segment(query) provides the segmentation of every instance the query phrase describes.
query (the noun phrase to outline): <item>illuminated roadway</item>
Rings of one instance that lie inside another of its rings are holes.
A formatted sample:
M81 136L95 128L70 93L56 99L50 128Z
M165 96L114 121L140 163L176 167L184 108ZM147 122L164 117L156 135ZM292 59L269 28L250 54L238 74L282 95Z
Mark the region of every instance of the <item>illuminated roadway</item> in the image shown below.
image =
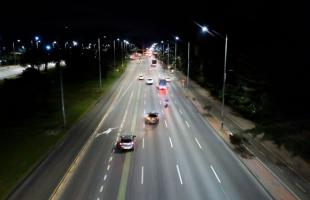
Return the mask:
M52 155L48 164L44 163L45 167L40 167L29 179L28 186L21 187L12 198L25 197L22 199L44 199L83 200L87 199L98 200L106 199L155 200L181 199L222 200L226 199L235 200L257 200L272 199L260 184L247 170L234 154L214 132L213 130L188 100L183 96L182 89L174 82L179 81L172 75L172 82L168 84L168 92L159 91L156 87L159 76L166 76L164 70L160 67L150 67L151 58L144 58L141 63L134 61L130 62L124 75L107 97L102 99L89 114L81 120L71 132L69 136L59 148L59 152ZM121 153L113 148L118 135L122 135L131 132L136 135L136 147L134 151ZM150 111L158 111L160 116L160 121L158 125L144 125L143 116ZM146 85L144 80L137 80L137 76L141 73L154 79L154 85ZM168 108L163 107L165 99L170 99ZM30 187L36 187L37 194L31 192ZM96 116L93 121L91 116ZM72 163L75 158L75 164ZM42 173L37 172L40 169Z

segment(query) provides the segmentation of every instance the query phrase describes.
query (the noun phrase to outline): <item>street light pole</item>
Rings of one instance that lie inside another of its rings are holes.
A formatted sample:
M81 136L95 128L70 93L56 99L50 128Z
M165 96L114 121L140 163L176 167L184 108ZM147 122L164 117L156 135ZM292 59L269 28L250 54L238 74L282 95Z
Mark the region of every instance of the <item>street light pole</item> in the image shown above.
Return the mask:
M13 40L13 48L14 62L15 66L16 64L16 58L15 45Z
M62 76L62 72L60 64L60 62L57 62L56 64L59 70L60 87L61 97L61 104L62 110L63 124L64 128L66 125L66 116L65 111L64 98L63 83Z
M226 76L226 71L227 55L227 48L228 36L226 33L225 42L225 52L224 63L223 80L222 97L221 114L221 128L223 128L224 124L224 112L225 96L225 92Z
M170 51L169 42L167 47L168 51L168 55L167 64L167 69L169 65L169 53Z
M114 71L116 69L115 56L115 40L113 40L113 46L114 52L113 50L114 54Z
M99 57L98 61L99 75L99 83L101 89L101 59L100 44L100 38L98 38L98 57Z
M187 83L186 81L187 85L187 89L189 86L189 74L190 60L190 42L188 42L188 56L187 71Z
M121 56L122 68L123 66L123 42L121 42Z
M175 65L175 69L177 66L177 42L179 39L179 38L177 35L175 38L175 59L174 57Z

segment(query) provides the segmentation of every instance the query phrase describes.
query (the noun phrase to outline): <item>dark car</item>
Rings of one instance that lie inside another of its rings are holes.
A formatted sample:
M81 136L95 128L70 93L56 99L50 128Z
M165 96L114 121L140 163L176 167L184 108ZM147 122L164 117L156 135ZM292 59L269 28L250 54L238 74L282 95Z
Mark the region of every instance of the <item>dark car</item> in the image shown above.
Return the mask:
M133 135L124 135L120 136L117 142L117 148L120 150L134 150L135 146L135 137L137 136Z
M159 113L155 112L149 112L145 117L145 123L148 124L155 124L159 123Z

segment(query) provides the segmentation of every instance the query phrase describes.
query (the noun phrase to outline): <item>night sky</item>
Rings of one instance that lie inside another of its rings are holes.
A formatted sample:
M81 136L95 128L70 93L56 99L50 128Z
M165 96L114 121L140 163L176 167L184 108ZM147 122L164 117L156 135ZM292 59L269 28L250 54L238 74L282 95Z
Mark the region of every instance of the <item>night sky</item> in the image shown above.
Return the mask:
M235 0L201 1L193 0L184 2L152 1L118 1L90 0L79 3L75 1L54 0L52 1L8 1L5 6L2 1L0 16L0 33L4 39L20 37L24 34L32 35L37 34L53 37L61 37L67 26L71 35L109 35L125 37L134 41L145 41L173 39L173 36L178 35L182 38L188 38L198 32L199 28L194 23L194 21L207 25L221 33L229 33L233 41L241 46L246 46L246 48L256 48L257 46L270 44L272 46L276 46L282 43L283 46L299 46L305 49L308 44L309 26L308 20L310 20L309 7L306 1L296 1L288 3L284 1L250 0Z

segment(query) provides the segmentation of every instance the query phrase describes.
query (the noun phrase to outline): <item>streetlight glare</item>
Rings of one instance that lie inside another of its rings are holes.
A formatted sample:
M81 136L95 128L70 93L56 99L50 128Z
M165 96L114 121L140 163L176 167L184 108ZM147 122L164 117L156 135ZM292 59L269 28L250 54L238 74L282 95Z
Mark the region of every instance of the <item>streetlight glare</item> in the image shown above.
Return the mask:
M177 40L181 39L177 36L174 38Z
M202 32L208 32L208 28L205 26L202 27Z
M37 36L35 36L35 40L38 41L39 39L39 37Z
M45 49L46 47L46 50L50 51L48 50L51 50L51 46L50 45L46 45Z

